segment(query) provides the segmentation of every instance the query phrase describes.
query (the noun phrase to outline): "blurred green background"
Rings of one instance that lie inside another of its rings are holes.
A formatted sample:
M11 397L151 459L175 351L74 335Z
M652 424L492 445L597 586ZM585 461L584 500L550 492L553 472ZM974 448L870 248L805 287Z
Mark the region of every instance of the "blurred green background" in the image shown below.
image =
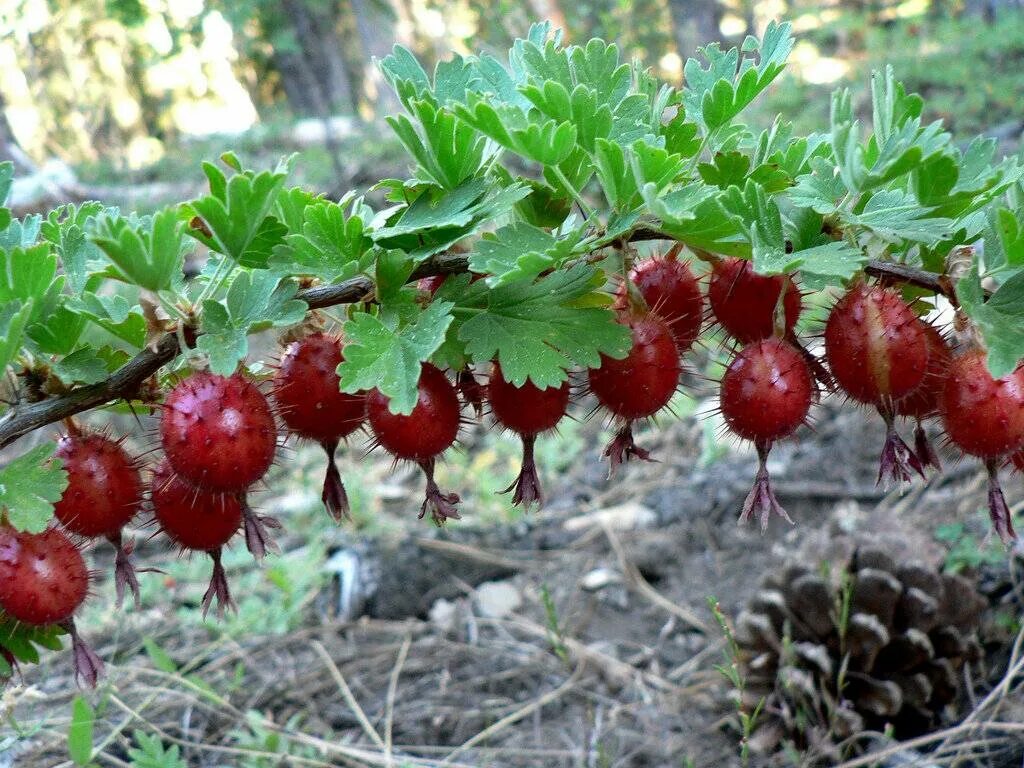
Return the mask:
M230 146L250 155L299 151L299 180L331 194L374 181L402 162L381 117L397 108L372 59L386 55L397 41L429 63L452 52L504 49L536 19L549 18L572 42L599 36L618 42L627 56L637 58L670 81L681 82L684 62L703 41L739 44L747 33L759 34L770 18L790 19L799 40L788 72L772 89L756 116L765 121L781 110L799 131L826 126L829 90L851 83L865 108L868 72L888 60L908 86L926 97L928 117L943 118L961 139L982 131L996 134L1013 150L1024 125L1019 106L1024 100L1024 4L1019 0L623 0L344 0L0 0L0 159L14 159L21 177L37 175L20 189L22 212L43 208L62 190L66 198L97 196L141 207L190 194L201 160Z

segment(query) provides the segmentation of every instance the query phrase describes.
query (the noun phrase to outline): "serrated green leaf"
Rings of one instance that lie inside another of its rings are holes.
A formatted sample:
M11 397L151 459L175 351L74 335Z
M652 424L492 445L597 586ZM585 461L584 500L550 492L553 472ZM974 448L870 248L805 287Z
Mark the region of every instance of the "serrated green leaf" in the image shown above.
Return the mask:
M0 307L0 374L15 357L20 349L24 332L33 308L32 300L25 302L18 300L12 300Z
M928 244L933 244L947 237L953 224L952 220L932 217L930 209L922 207L912 196L898 189L879 191L872 196L858 213L842 211L838 214L845 223L863 227L879 238L891 242L906 240Z
M356 215L346 215L343 205L325 200L317 200L305 206L302 216L303 222L300 231L287 235L284 239L284 244L277 247L268 265L274 269L286 271L290 274L315 276L328 284L349 278L367 269L372 261L366 256L372 244L363 219Z
M0 505L5 511L9 522L17 530L38 533L45 529L52 515L54 503L60 499L67 485L67 476L58 460L51 460L55 448L54 444L42 444L13 460L0 470Z
M408 105L412 116L401 115L388 117L387 121L405 147L418 163L421 176L436 183L443 188L452 190L479 173L488 158L486 139L467 123L458 119L454 113L430 100L412 100Z
M69 756L74 763L79 766L87 766L91 762L93 747L93 735L95 719L95 713L91 705L81 696L76 696L72 703L72 715L67 738Z
M519 222L502 228L493 234L486 234L476 245L469 258L470 269L475 273L488 275L485 282L492 288L522 280L531 280L547 270L558 267L571 257L581 235L581 231L574 231L560 238L523 222Z
M292 281L266 271L249 272L242 270L232 281L224 304L211 299L204 300L201 327L203 332L197 340L197 347L209 357L211 370L221 375L231 375L248 353L248 333L271 327L284 327L302 321L307 309L305 302L293 298L298 286Z
M372 233L375 242L385 248L402 250L419 262L452 245L473 232L482 222L505 215L531 191L528 186L519 183L509 187L497 187L483 179L471 179L455 190L444 191L433 188L424 192L396 216L394 221Z
M1000 312L999 305L992 306L990 301L986 302L978 272L978 263L976 258L970 272L957 283L957 293L962 307L980 329L987 348L987 365L993 378L1000 378L1014 371L1024 356L1024 326L1020 314ZM1015 301L1002 302L1003 308ZM1016 293L1019 287L1013 287L1012 292Z
M578 265L567 270L556 272L535 282L521 282L500 287L478 295L479 307L459 306L455 312L467 316L457 334L471 358L480 363L498 358L507 381L520 386L528 379L541 388L559 385L567 379L567 370L573 366L594 367L600 365L600 353L619 358L628 353L631 343L629 330L616 322L612 311L593 304L607 304L607 297L599 293L603 278L597 269L585 265Z
M789 23L778 24L773 21L766 28L762 42L748 35L743 45L743 53L756 54L757 62L750 58L740 59L740 53L735 49L723 54L715 45L702 49L709 63L706 70L693 59L688 61L685 69L687 90L686 100L688 112L700 118L710 133L726 126L762 92L782 71L793 45Z
M441 345L452 319L450 302L434 301L412 321L400 322L397 315L385 312L378 316L358 311L344 326L346 340L345 359L337 368L342 391L352 393L377 389L390 399L389 408L393 413L410 414L418 401L418 384L421 366Z
M0 230L0 249L9 251L15 248L29 248L37 243L40 230L42 218L39 214L32 214L20 220L8 218L8 224Z
M551 119L532 121L526 112L520 108L509 105L494 105L479 96L471 95L467 105L456 105L456 114L467 123L505 148L528 159L544 165L557 165L566 159L576 146L577 136L576 126L566 120L561 122Z
M87 230L98 216L106 210L109 214L114 214L113 209L107 209L99 202L86 202L79 206L72 204L61 206L49 213L45 222L41 223L41 235L55 247L61 264L68 279L68 284L73 292L77 293L83 290L91 272L100 270L104 261L103 252L87 236Z
M182 269L184 252L182 226L175 209L167 208L150 217L135 221L123 217L106 214L98 217L92 236L93 240L112 262L111 273L116 279L154 291L171 290L176 279L182 279Z
M203 168L210 186L210 194L188 203L188 210L204 222L206 228L193 227L189 229L189 234L215 251L229 257L243 267L265 268L274 247L281 242L288 229L271 214L287 175L286 164L274 171L241 171L228 178L215 166L205 162Z
M140 350L145 343L146 331L146 322L138 307L130 304L127 299L119 295L102 295L86 291L78 297L69 297L65 306L80 316L89 320L118 338Z
M52 365L52 372L66 385L99 383L107 377L108 371L105 361L99 356L98 351L90 347L85 347L75 351Z
M180 749L178 745L172 745L166 748L156 734L151 735L137 729L132 736L133 740L137 746L128 750L128 755L132 761L132 768L187 768L187 763L180 756Z

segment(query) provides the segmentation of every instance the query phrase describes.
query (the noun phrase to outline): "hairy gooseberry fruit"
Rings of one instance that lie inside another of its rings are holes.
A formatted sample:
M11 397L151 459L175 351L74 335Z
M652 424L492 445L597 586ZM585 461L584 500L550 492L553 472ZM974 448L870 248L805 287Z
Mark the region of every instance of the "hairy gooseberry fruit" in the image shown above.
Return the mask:
M539 506L543 504L543 495L535 462L534 447L537 436L554 428L565 415L569 404L570 390L568 380L557 387L539 388L528 379L519 387L506 380L499 363L494 362L487 389L491 410L497 422L502 426L518 434L523 444L523 457L521 469L517 479L501 493L513 492L513 505L523 504L526 508L535 503Z
M52 528L36 533L18 531L4 523L0 528L0 608L15 620L31 625L59 625L71 635L76 678L80 676L89 686L94 686L103 669L103 663L78 635L72 616L88 595L90 575L80 550L62 531Z
M745 259L726 257L715 263L712 271L708 292L708 299L715 317L725 330L743 344L775 335L777 308L782 295L782 313L784 321L784 335L788 337L793 331L802 309L802 299L799 289L788 275L767 276L756 273L751 262Z
M720 384L720 408L727 425L737 436L754 442L759 458L759 467L753 486L744 503L740 519L742 523L757 515L763 530L767 528L768 520L773 513L792 522L775 497L767 468L767 459L772 445L775 441L791 434L806 421L816 390L814 378L801 352L788 342L776 337L752 342L741 349L729 364Z
M425 498L418 517L423 518L428 511L436 524L441 525L449 518L460 519L456 505L460 500L457 494L441 492L434 479L436 458L455 442L460 424L460 405L455 388L442 371L428 363L422 363L418 386L418 400L410 414L393 414L389 408L390 398L375 390L368 395L368 418L377 443L397 459L415 461L423 470L426 480Z
M630 273L630 279L635 285L653 313L662 318L668 325L680 353L687 352L698 337L703 322L704 300L698 281L692 272L688 261L681 261L677 259L678 247L662 258L652 258L637 264Z
M910 481L912 469L923 477L924 471L919 459L897 433L894 424L895 402L915 391L925 380L929 355L925 326L895 289L860 284L851 288L833 307L825 326L825 353L832 373L841 389L853 400L875 406L886 423L887 433L880 459L878 481Z
M142 502L142 483L137 461L129 456L120 443L102 434L82 432L74 423L69 421L69 433L58 438L55 454L62 462L69 483L54 508L55 515L67 531L89 538L104 537L115 546L115 589L117 607L122 604L126 588L132 592L136 607L140 605L139 585L131 557L132 545L122 541L122 528L129 523L139 510Z
M361 427L366 417L366 399L364 394L349 394L340 391L340 382L336 369L343 359L341 339L320 332L291 343L285 351L274 379L274 398L278 406L278 413L290 431L303 438L318 441L327 455L327 468L321 497L327 511L337 520L349 515L349 501L334 458L339 443Z
M172 467L187 482L210 491L237 492L245 490L264 475L272 463L276 446L276 425L267 400L255 385L239 374L226 377L207 372L197 372L177 384L167 397L163 409L160 427L162 445Z
M618 465L634 456L642 460L650 460L650 453L636 446L632 433L632 422L651 416L668 404L677 387L681 370L679 354L669 327L663 320L651 314L638 314L628 311L620 314L619 321L630 328L633 343L626 357L618 360L602 354L600 368L589 369L588 376L590 388L601 405L623 423L604 451L604 456L609 457L612 473Z
M954 358L950 364L940 398L940 405L944 427L950 440L965 453L983 459L989 475L989 511L995 530L1005 543L1016 539L1010 512L999 483L998 471L1001 460L1024 449L1024 365L1000 379L993 379L987 368L985 353L978 349L972 349Z
M217 615L223 616L225 608L234 608L221 558L221 550L241 528L243 521L243 507L237 494L212 492L193 486L177 474L167 459L163 459L153 471L151 481L151 498L156 520L163 532L182 549L207 552L213 561L213 571L208 588L202 599L203 616L205 617L213 599L217 599Z
M952 356L949 346L940 332L932 324L924 323L923 326L928 353L928 360L923 381L919 386L908 395L896 401L895 406L896 415L916 419L914 453L924 468L930 466L937 470L941 470L941 462L927 435L923 425L924 419L939 415L939 400Z

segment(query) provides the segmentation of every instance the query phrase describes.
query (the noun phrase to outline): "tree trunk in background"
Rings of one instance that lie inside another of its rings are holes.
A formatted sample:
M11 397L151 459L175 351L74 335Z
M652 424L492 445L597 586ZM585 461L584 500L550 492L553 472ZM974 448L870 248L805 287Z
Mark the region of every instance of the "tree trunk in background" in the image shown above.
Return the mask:
M382 78L379 69L372 60L388 56L396 40L396 20L393 15L388 14L379 3L365 0L351 0L351 7L364 58L363 83L362 94L378 115L393 113L398 110L399 104L396 96Z
M668 0L668 4L678 53L684 62L689 58L694 56L697 48L710 43L721 41L720 25L724 11L717 0Z
M28 166L28 159L15 137L5 112L6 106L2 93L0 93L0 162L7 161L13 162L16 172L28 172L33 169ZM4 201L0 200L0 205Z
M323 10L313 8L303 0L284 0L282 7L296 44L293 50L276 48L274 57L288 101L295 112L302 115L323 117L336 112L347 112L353 109L353 88L341 54L341 42L337 32L338 19L329 7Z

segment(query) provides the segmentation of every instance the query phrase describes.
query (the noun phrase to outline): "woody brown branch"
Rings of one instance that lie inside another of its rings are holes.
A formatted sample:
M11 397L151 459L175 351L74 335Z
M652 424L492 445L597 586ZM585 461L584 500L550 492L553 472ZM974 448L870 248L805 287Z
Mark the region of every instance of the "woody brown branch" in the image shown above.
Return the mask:
M177 335L169 332L154 346L145 349L102 382L77 388L66 394L31 403L19 404L0 418L0 449L37 429L117 400L130 400L136 397L142 384L175 358L180 351ZM373 300L374 282L367 277L361 276L334 284L313 287L299 291L295 297L305 302L310 310ZM917 286L945 296L957 306L955 290L951 278L873 259L865 266L865 272L876 277ZM468 271L468 256L463 253L442 253L422 262L411 275L410 282L424 277ZM630 241L674 240L663 233L650 229L638 229L630 237Z

